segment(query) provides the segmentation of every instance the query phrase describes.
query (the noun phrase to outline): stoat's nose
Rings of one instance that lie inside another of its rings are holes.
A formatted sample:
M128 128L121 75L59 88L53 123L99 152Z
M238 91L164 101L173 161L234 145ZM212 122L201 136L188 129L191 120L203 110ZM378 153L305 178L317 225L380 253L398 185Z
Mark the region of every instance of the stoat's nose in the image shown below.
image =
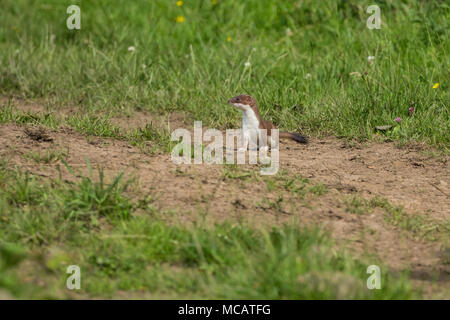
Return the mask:
M228 100L228 103L232 104L232 98Z

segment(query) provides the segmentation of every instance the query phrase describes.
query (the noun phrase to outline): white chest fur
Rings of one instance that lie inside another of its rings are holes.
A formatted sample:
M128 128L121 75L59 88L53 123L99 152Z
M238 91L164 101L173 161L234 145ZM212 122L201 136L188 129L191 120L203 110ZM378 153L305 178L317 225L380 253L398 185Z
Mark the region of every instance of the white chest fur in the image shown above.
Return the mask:
M259 121L255 113L252 108L248 105L242 104L233 104L237 107L242 110L242 132L244 141L244 145L247 145L247 143L252 143L255 147L258 143L259 129Z
M259 129L259 121L255 114L253 110L250 106L246 106L246 108L242 110L242 130L245 132L257 133Z
M253 109L248 106L243 110L242 111L242 129L244 137L250 142L254 142L256 144L258 140L259 130L259 121L254 112Z
M248 110L250 111L242 111L242 126L243 130L258 130L259 128L259 121L252 109Z

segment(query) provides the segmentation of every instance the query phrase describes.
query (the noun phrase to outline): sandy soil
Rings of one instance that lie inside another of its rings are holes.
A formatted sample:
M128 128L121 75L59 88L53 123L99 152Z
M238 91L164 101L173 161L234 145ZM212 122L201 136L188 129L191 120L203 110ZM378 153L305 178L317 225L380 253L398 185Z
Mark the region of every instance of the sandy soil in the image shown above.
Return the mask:
M448 221L450 217L450 172L448 166L448 157L433 157L424 152L420 146L396 147L394 143L350 143L334 138L314 139L306 146L283 140L280 147L280 168L292 175L298 174L326 185L328 192L320 196L308 195L307 199L299 199L284 190L268 191L266 185L259 176L245 180L224 178L224 167L219 165L175 165L167 154L149 154L125 141L84 136L68 128L54 130L44 129L48 139L38 139L30 133L37 128L7 124L0 126L0 157L6 157L11 165L17 165L41 176L56 177L58 173L57 166L63 168L63 178L72 179L62 164L40 164L24 156L32 152L51 150L66 150L68 164L86 173L86 156L94 167L103 167L110 176L125 171L128 177L136 177L130 193L132 197L142 198L150 193L154 199L153 205L165 212L172 210L177 213L168 215L169 219L176 219L181 223L189 223L201 217L208 222L228 220L244 220L253 223L269 225L283 223L294 220L307 224L320 224L329 228L337 241L360 253L366 250L377 253L393 270L412 269L412 277L419 285L423 285L431 297L450 298L450 266L442 256L447 254L441 242L413 238L405 231L386 223L382 209L376 209L367 214L359 215L345 211L344 199L347 195L356 194L368 199L377 196L384 197L394 204L404 206L406 213L427 215L438 221ZM156 120L154 115L140 113L127 118L114 118L115 123L126 129ZM177 114L164 118L163 124L171 123L171 129L183 124L188 130L193 124ZM276 201L280 195L284 198L279 206L273 207L265 203ZM33 104L31 112L44 112L43 108ZM438 289L430 284L434 276L439 279ZM258 168L243 166L247 170L259 172Z

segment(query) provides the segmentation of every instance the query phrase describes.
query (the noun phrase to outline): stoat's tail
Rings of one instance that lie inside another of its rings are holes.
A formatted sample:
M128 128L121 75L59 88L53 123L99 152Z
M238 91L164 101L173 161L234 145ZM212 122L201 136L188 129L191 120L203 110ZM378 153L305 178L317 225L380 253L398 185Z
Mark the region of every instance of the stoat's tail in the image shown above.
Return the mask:
M280 132L279 137L280 138L286 138L291 139L299 143L307 144L308 142L307 138L296 133L284 132Z

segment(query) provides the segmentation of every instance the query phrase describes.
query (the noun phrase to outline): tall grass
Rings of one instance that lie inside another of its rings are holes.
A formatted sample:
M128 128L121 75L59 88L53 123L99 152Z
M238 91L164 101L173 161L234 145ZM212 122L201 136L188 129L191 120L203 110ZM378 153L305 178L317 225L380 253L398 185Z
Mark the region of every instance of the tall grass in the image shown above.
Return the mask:
M239 93L249 93L259 100L263 116L284 128L314 134L329 133L350 138L371 138L377 125L395 125L399 128L388 136L393 139L422 141L445 148L449 145L449 90L449 32L450 10L446 1L375 1L381 8L381 30L371 30L366 27L366 8L374 1L284 1L262 0L212 2L197 0L187 1L179 8L174 1L89 1L47 0L43 1L5 0L2 4L2 19L0 23L0 90L2 95L17 95L27 98L42 98L51 100L55 108L64 104L76 104L89 110L127 110L144 109L160 113L178 110L192 114L194 118L213 126L226 127L238 125L239 115L226 104L228 98ZM66 8L73 3L80 5L82 14L81 30L68 30L65 25L67 17ZM181 24L175 21L178 15L186 19ZM403 118L401 125L394 122L395 117ZM409 115L409 107L415 107L414 115ZM368 60L368 56L376 56L372 64ZM136 47L134 51L127 51L130 46ZM441 85L433 90L435 82Z
M404 299L420 296L420 292L411 288L407 273L392 274L377 257L367 255L356 257L335 245L328 234L318 227L304 227L295 221L268 229L252 226L245 223L226 223L190 227L174 221L168 222L161 212L150 206L144 206L127 199L121 174L109 184L105 182L103 172L96 178L91 173L72 182L57 179L49 181L21 171L6 169L0 179L0 287L16 298L67 298L70 292L65 289L66 269L68 265L79 265L83 275L81 296L110 298L124 292L130 297L176 298L283 299ZM382 290L369 290L366 285L368 275L365 270L371 263L382 267ZM40 287L30 282L30 272L39 274L46 286Z

